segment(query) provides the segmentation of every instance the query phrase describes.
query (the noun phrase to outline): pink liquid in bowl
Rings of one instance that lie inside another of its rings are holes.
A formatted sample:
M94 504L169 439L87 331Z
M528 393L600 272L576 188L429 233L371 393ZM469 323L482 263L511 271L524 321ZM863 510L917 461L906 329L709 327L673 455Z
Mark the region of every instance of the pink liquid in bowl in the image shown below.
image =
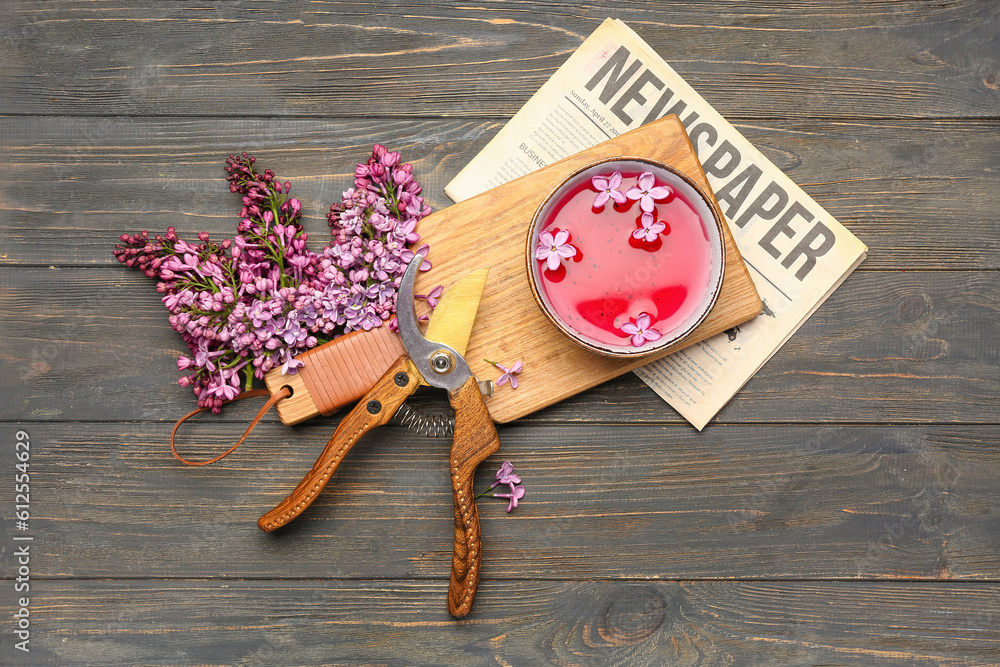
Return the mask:
M610 354L643 354L676 341L700 322L714 303L721 281L722 248L718 225L702 195L684 179L654 163L630 160L608 162L589 168L569 180L542 209L533 234L534 248L541 232L569 231L569 243L577 252L572 259L563 259L558 269L549 271L545 261L534 258L534 281L551 316L592 346ZM610 199L600 210L592 206L599 191L592 184L593 175L609 176L616 170L624 177L618 189L623 193L636 184L641 172L653 172L656 186L667 186L671 194L653 203L652 220L667 225L653 240L636 239L632 233L642 228L640 201L631 199L620 205ZM660 339L635 346L633 337L622 328L627 322L635 323L644 312L650 319L649 327L660 334Z

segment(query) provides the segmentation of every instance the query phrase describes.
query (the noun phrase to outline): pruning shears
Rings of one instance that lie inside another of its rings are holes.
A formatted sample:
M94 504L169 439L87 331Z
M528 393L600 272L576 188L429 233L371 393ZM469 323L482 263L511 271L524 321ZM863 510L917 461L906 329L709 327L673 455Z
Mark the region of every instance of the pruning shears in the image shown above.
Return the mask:
M494 383L476 379L463 355L467 345L489 269L480 269L459 280L442 296L432 315L425 334L421 334L413 305L413 291L416 273L424 257L417 254L409 264L399 288L397 315L400 336L406 351L342 420L313 467L285 499L259 519L258 525L262 530L270 532L292 521L307 508L324 488L349 450L368 431L389 421L407 398L422 384L445 389L455 413L454 435L449 457L455 512L455 538L448 601L449 612L456 617L465 616L470 610L478 585L482 555L480 523L473 488L476 469L487 458L499 449L499 438L483 397L492 395Z

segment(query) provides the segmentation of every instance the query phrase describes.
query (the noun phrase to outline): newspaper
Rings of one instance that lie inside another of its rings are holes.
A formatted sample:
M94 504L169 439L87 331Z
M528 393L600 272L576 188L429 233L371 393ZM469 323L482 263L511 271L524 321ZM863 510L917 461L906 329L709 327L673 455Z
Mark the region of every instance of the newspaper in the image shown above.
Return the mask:
M444 188L456 203L665 115L677 114L686 129L764 304L762 316L639 368L635 373L700 431L707 423L788 339L865 257L867 248L752 145L622 21L607 19L569 58L475 158Z

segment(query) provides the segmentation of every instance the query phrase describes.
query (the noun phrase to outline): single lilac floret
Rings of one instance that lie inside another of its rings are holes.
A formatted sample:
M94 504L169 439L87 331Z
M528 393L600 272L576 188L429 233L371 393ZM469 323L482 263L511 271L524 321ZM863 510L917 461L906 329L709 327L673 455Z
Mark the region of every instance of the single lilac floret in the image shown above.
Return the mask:
M501 484L508 484L511 488L521 483L521 478L513 472L513 465L508 461L504 461L500 468L496 474L496 481L485 491L477 497L484 495L489 491ZM497 494L492 494L495 498Z
M414 295L415 299L425 299L432 309L436 307L443 293L443 285L439 285L432 289L427 295L419 294Z
M641 214L640 222L642 227L633 231L632 237L641 240L651 243L666 229L666 224L661 221L656 221L652 213L645 212Z
M511 493L494 493L492 497L505 498L510 500L506 511L509 513L518 506L518 502L525 494L525 487L523 486L510 484Z
M568 243L569 237L569 232L565 230L560 230L554 235L548 231L543 231L539 237L539 243L535 252L536 259L545 261L549 270L554 271L558 269L563 259L570 259L576 256L577 250L572 244Z
M513 366L509 368L499 363L484 359L488 363L503 371L502 375L496 382L496 386L503 386L509 382L512 389L518 388L518 381L515 375L522 371L523 365L521 361L515 362Z
M492 485L494 486L501 484L520 484L521 478L513 472L513 465L508 461L504 461L495 476L497 481Z
M593 208L598 209L602 209L610 198L620 204L624 204L627 200L625 194L619 189L623 180L620 172L616 171L608 175L597 175L592 178L592 185L597 191L593 204Z
M297 373L298 368L304 367L304 362L290 356L288 356L284 363L281 366L282 374L289 374L293 375Z
M652 212L654 207L654 202L666 199L671 194L672 190L666 186L655 186L655 176L650 172L642 172L637 180L638 185L632 187L626 192L626 196L630 199L635 200L639 200L641 210L648 212Z
M415 254L421 254L424 258L419 268L421 272L427 271L431 269L432 265L430 261L426 259L428 253L430 249L428 244L423 244L415 253L408 249L401 250L400 259L407 264L414 258Z
M507 368L497 363L497 367L504 371L500 378L496 381L497 386L502 386L508 382L509 382L512 389L516 389L518 386L518 380L516 376L522 369L522 361L517 361L512 367Z
M645 342L653 342L661 338L661 334L655 329L651 328L651 316L647 313L643 312L635 320L631 320L621 325L621 330L631 336L631 342L633 346L638 347L642 346Z

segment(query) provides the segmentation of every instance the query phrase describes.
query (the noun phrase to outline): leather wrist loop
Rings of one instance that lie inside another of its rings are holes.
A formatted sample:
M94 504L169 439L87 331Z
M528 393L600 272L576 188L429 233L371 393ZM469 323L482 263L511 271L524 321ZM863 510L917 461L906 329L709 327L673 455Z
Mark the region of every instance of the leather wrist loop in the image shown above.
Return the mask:
M172 430L170 438L170 445L173 456L186 465L201 466L213 463L227 456L243 443L267 411L278 401L291 395L291 390L287 387L282 387L275 394L271 395L268 389L259 389L243 392L229 402L237 401L246 398L269 395L270 397L260 409L243 434L237 442L225 452L213 458L202 461L194 461L183 458L177 451L175 443L175 437L179 426L191 417L208 409L204 407L195 409L177 421Z

